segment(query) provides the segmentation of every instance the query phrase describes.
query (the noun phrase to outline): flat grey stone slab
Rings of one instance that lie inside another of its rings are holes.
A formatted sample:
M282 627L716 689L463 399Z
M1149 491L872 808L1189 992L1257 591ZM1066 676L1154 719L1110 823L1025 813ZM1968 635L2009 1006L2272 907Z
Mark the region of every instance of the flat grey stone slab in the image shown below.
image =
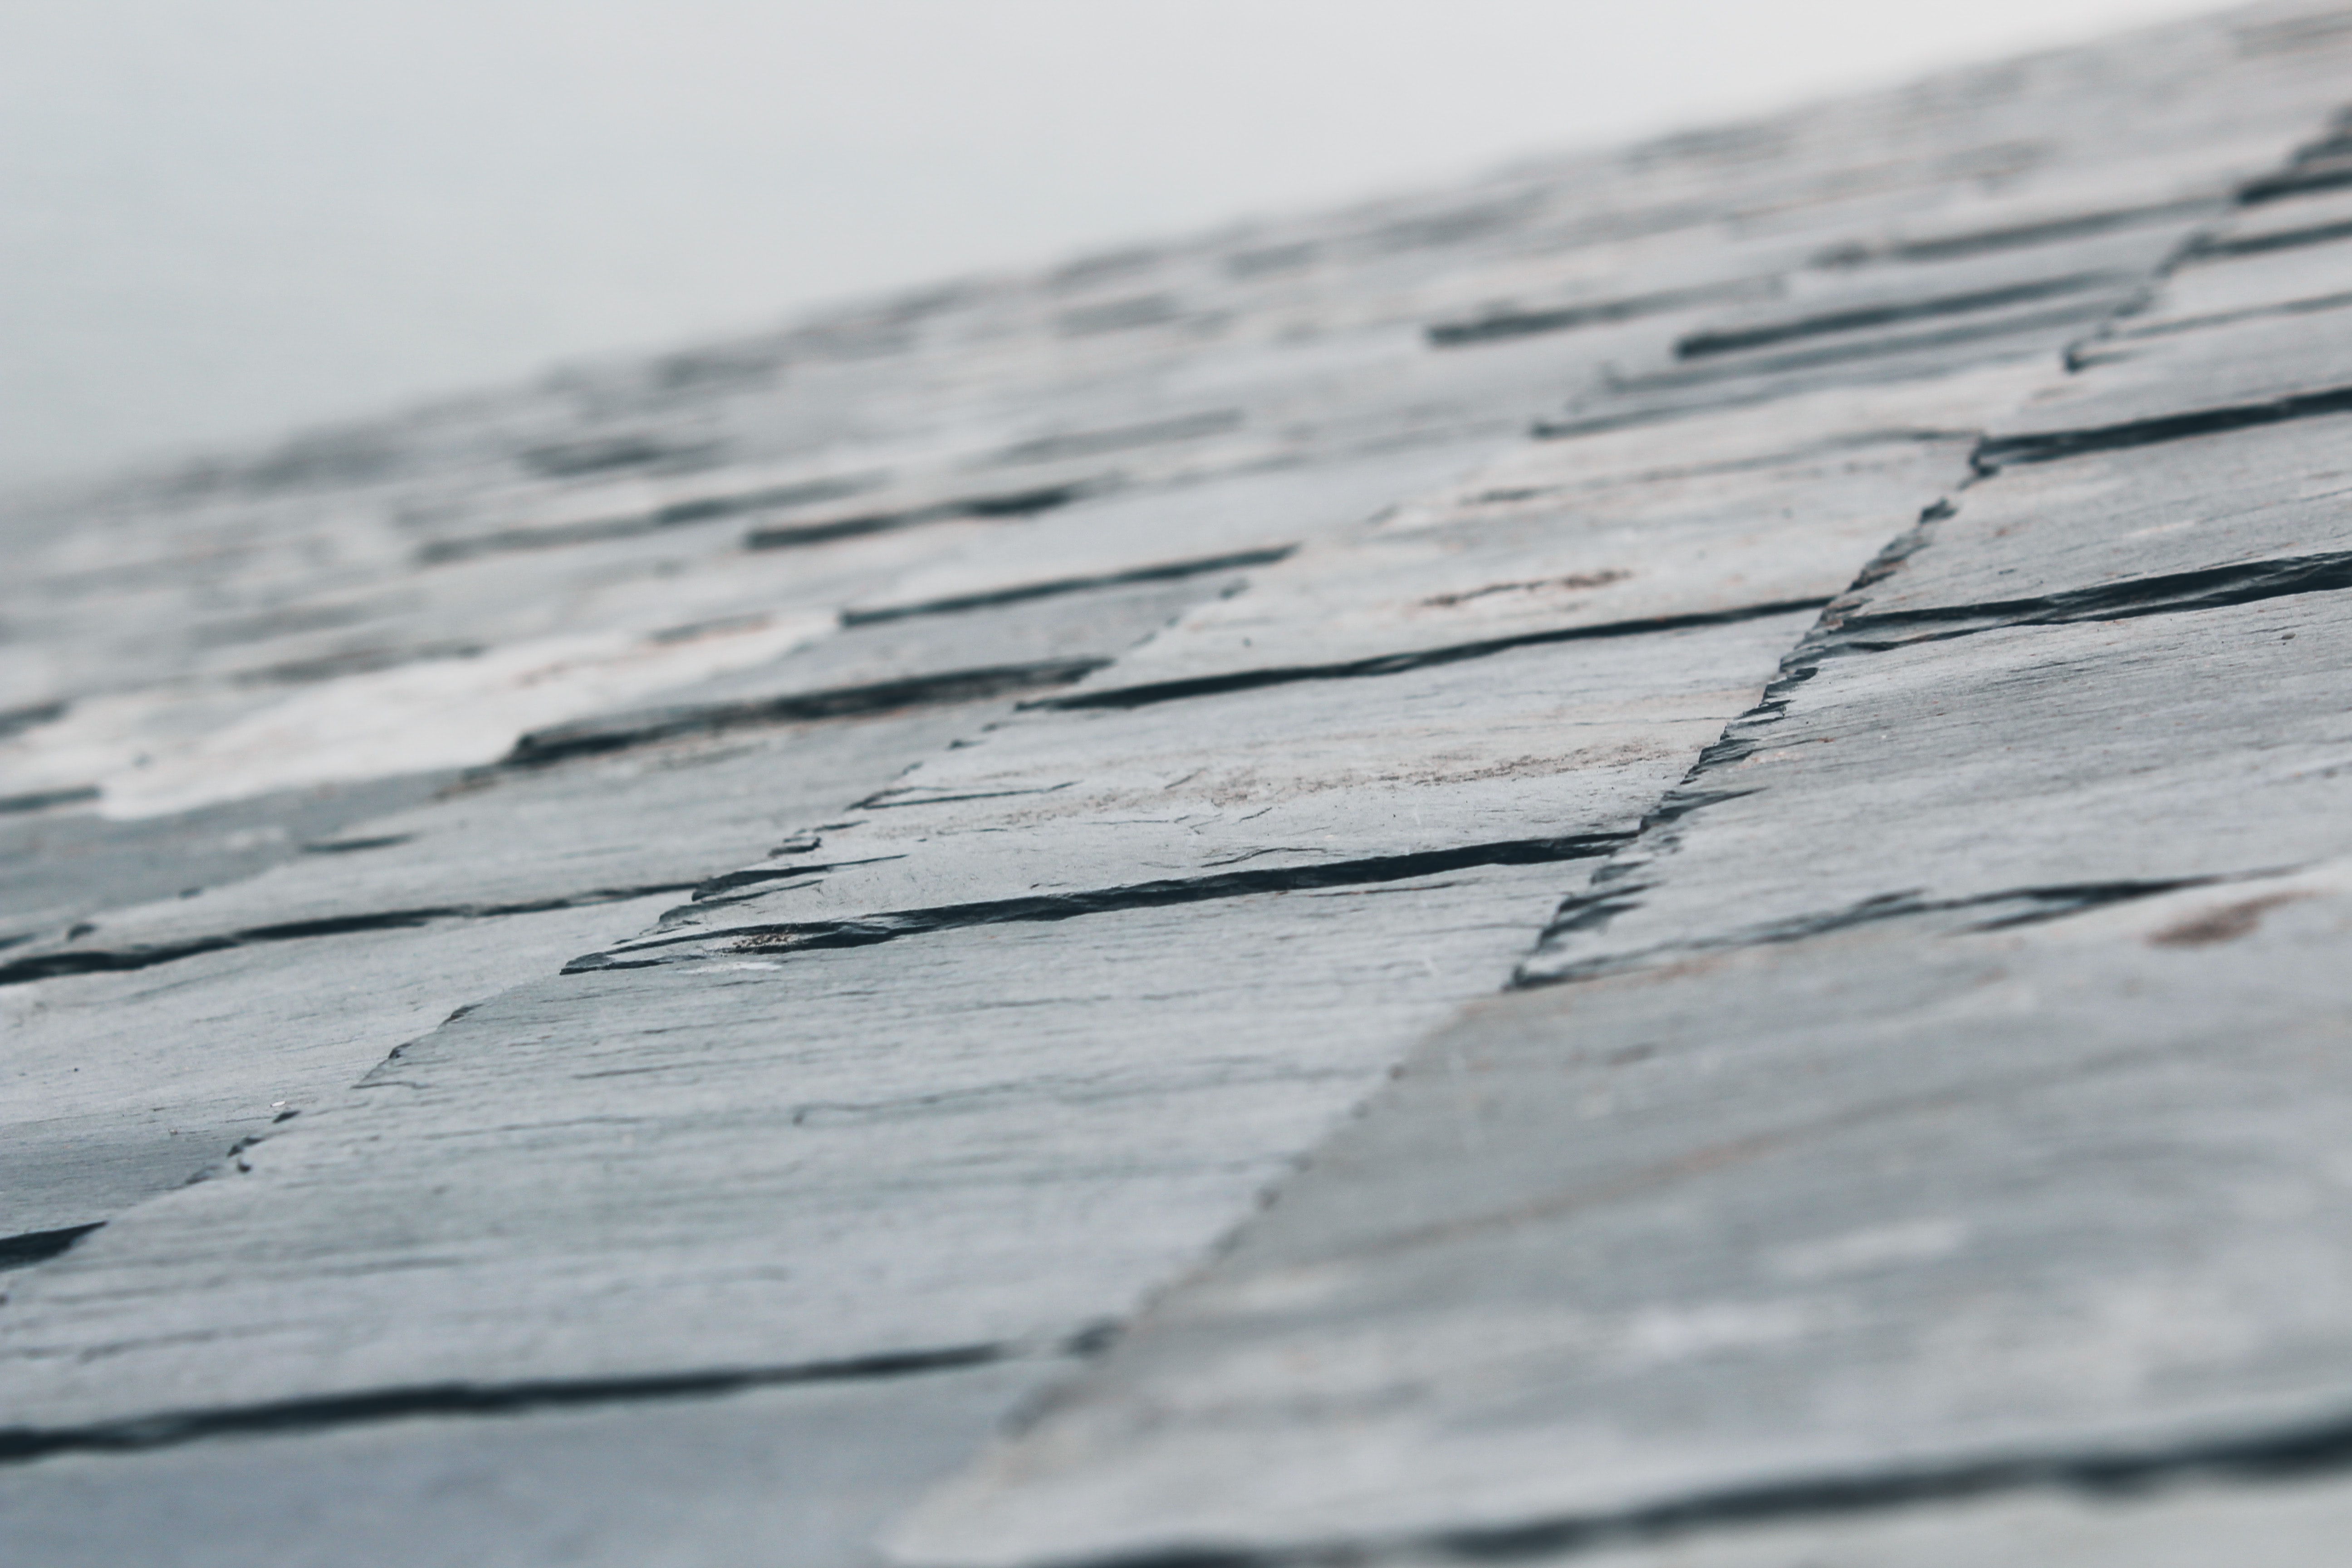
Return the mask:
M1812 616L1801 613L1627 638L1522 648L1383 676L1278 684L1191 702L1022 715L927 761L861 802L803 856L781 858L728 894L689 906L614 956L682 957L707 942L781 948L865 918L1013 900L1067 900L1073 912L1093 897L1191 879L1310 872L1341 880L1362 863L1496 848L1497 857L1603 854L1759 690ZM1401 863L1360 880L1410 870Z
M2235 410L2271 410L2270 418L2302 406L2334 408L2328 400L2352 383L2352 311L2334 310L2304 314L2257 316L2197 331L2120 340L2088 346L2076 356L2084 370L2018 412L1993 423L1984 460L2002 466L2106 446L2140 446L2173 434L2193 434Z
M454 1010L546 973L576 953L644 927L673 900L662 896L531 914L433 922L225 949L139 973L79 974L0 988L0 1237L97 1223L223 1164L238 1141L268 1135L283 1119L335 1100L402 1043L432 1031Z
M899 575L885 588L856 598L848 606L852 618L1024 595L1058 583L1113 580L1244 554L1286 549L1311 538L1361 526L1400 500L1454 481L1517 440L1522 422L1542 405L1543 395L1531 389L1504 427L1466 437L1434 439L1319 461L1273 464L1218 479L1141 493L1112 494L964 542Z
M2238 207L2212 225L2198 254L2222 257L2247 256L2308 246L2332 244L2343 237L2339 226L2352 221L2352 193L2340 189L2312 191L2294 197Z
M106 1510L72 1540L131 1561L231 1547L246 1556L835 1563L1038 1376L1185 1274L1460 1000L1489 992L1541 921L1759 692L1822 601L1943 495L1973 434L2058 376L2055 353L2236 184L2273 170L2342 91L2341 45L2279 32L2263 12L1988 69L1726 132L1509 170L1473 184L879 301L759 337L619 364L126 485L0 531L66 542L0 591L33 656L0 669L0 797L100 789L101 811L169 815L320 781L525 761L193 899L109 870L100 928L56 947L151 966L16 988L54 1000L23 1059L130 1154L106 1173L129 1193L177 1159L142 1117L247 1126L259 1083L337 1074L445 988L479 1003L224 1164L7 1279L0 1372L0 1500L54 1540L80 1499ZM2332 1150L2343 1142L2324 980L2337 883L2251 879L2008 933L1959 928L2086 907L2082 888L1998 887L1968 909L1902 891L2060 868L2331 849L2330 632L2172 615L2172 642L1992 632L1823 669L1783 724L1899 722L1868 754L1895 784L1748 756L1778 797L1683 811L1621 866L1673 871L1654 909L1681 978L1624 976L1474 1015L1491 1048L1428 1058L1273 1213L1207 1274L1034 1431L1021 1486L919 1523L967 1552L1228 1527L1244 1549L1377 1532L1409 1552L1478 1522L1625 1521L1645 1498L2110 1439L2168 1462L2336 1386ZM486 915L701 882L707 896L611 967L562 976L509 926L646 917L647 902ZM1808 843L1822 884L1878 924L1733 957L1748 894L1796 891ZM2245 515L2203 509L2178 560L2261 564L2318 495L2251 484ZM2066 680L2147 707L2165 670L2212 679L2163 709L2210 737L2107 737ZM2014 703L2039 752L2001 761L1939 703ZM1526 446L1528 419L1571 398L1604 430ZM2145 843L2073 832L2075 810L2150 817ZM2247 300L2305 288L2284 260L2226 276ZM1974 784L1942 841L1900 814ZM98 1212L36 1139L62 1215ZM2249 954L2219 985L2161 968ZM1475 1212L1423 1255L1413 1225ZM1543 1207L1557 1176L1593 1201Z
M2331 416L2203 436L2015 468L1955 494L1947 514L1927 521L1903 542L1901 555L1830 608L1822 641L1831 646L1871 645L1959 635L2005 624L2126 617L2278 594L2352 584L2351 478L2342 465L2352 420Z
M1208 601L1068 695L1076 702L1110 701L1116 693L1213 685L1248 675L1335 671L1406 656L1752 612L1761 606L1823 600L1843 590L1879 548L1927 507L1963 484L1977 428L2048 382L2048 364L1958 373L1891 388L1846 388L1692 419L1673 426L1599 433L1523 445L1459 485L1408 500L1370 531L1314 542L1283 563L1252 573L1247 591Z
M0 1405L10 1426L48 1430L215 1408L457 1383L495 1384L799 1366L903 1353L1057 1342L1127 1313L1246 1213L1255 1195L1373 1088L1417 1035L1494 984L1559 894L1560 867L1485 868L1377 888L1253 897L1091 916L1079 925L1009 924L876 946L554 978L512 990L410 1045L338 1101L312 1109L220 1177L141 1205L62 1258L22 1274L0 1316Z
M0 942L52 932L107 910L173 897L236 881L344 838L354 825L415 805L452 781L448 774L411 775L263 796L185 814L118 823L83 807L0 816Z
M1521 971L1532 979L1559 978L1716 947L1772 940L1927 907L1969 907L1983 921L2052 913L2178 880L2280 870L2352 850L2352 722L2338 694L2352 634L2339 595L2308 594L2232 606L2119 621L2005 628L1826 661L1727 733L1724 750L1668 811L1681 813L1610 865Z
M1045 1361L900 1377L506 1414L416 1415L349 1426L320 1426L144 1451L68 1454L0 1468L0 1502L11 1563L26 1568L165 1561L189 1568L403 1568L424 1561L496 1567L866 1568L871 1535L984 1438L1003 1413L1059 1368Z
M1654 972L1505 997L1475 1008L1414 1054L1403 1075L1202 1272L1166 1297L1046 1417L933 1499L893 1540L902 1562L967 1564L1097 1561L1134 1554L1401 1545L1520 1529L1598 1527L1916 1482L2116 1464L2151 1469L2342 1424L2352 1408L2352 1336L2338 1308L2352 1285L2343 1147L2352 1130L2347 1021L2333 970L2352 915L2352 876L2340 860L2304 875L2177 893L2054 924L1978 933L1933 919L1696 959Z
M2201 1568L2220 1561L2256 1568L2302 1568L2334 1557L2352 1520L2352 1489L2332 1479L2275 1479L2258 1475L2141 1491L2032 1490L1957 1503L1902 1506L1821 1520L1751 1522L1717 1529L1663 1531L1655 1541L1636 1544L1601 1537L1555 1552L1538 1548L1514 1551L1511 1559L1548 1568L1570 1563L1580 1568L1977 1568L1987 1563L2034 1563L2059 1568ZM1403 1565L1459 1562L1458 1554L1408 1550L1379 1561Z
M219 942L293 940L338 923L436 920L656 894L676 904L706 878L746 865L809 823L828 821L915 763L1006 710L1001 701L694 737L531 769L492 771L431 802L352 826L333 853L305 856L236 883L99 914L77 928L0 952L0 976L167 962Z
M1023 697L1051 692L1110 662L1200 600L1240 589L1247 570L1282 558L1288 545L1223 558L1197 572L1187 567L1171 579L1111 584L1066 591L1015 589L1010 601L877 615L771 661L657 693L647 705L600 713L524 734L504 761L510 766L532 767L672 740L816 719L859 718L1001 696Z
M2117 323L2116 338L2123 341L2225 324L2241 318L2273 313L2298 315L2343 307L2352 290L2347 280L2352 261L2352 224L2342 236L2326 242L2314 240L2266 249L2192 251L2166 279L2147 309L2129 314ZM2285 237L2279 230L2242 236L2224 226L2211 233L2215 247L2248 246ZM2323 232L2335 226L2316 216L2304 233Z

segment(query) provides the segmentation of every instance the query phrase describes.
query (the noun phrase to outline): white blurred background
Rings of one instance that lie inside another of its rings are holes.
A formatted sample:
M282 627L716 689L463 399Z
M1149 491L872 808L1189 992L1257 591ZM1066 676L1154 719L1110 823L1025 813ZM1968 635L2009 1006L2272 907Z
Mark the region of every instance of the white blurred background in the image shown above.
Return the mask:
M2196 0L0 0L0 486L49 479L529 374L557 359L765 325L798 306L1299 205L1319 205L1463 174L1518 153L1618 140L2209 8Z

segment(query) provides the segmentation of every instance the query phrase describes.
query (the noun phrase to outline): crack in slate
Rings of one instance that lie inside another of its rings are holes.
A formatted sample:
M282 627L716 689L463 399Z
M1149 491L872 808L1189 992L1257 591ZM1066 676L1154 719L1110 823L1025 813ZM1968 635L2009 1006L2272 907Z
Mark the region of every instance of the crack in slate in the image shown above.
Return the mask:
M176 942L121 948L55 951L35 953L0 963L0 986L73 975L135 971L232 948L385 930L410 929L446 920L487 919L596 906L656 895L688 892L698 885L688 882L593 889L582 893L513 903L435 906L268 924Z
M683 737L751 726L856 718L919 707L952 705L1041 687L1070 684L1112 662L1103 657L1080 657L1013 665L979 668L778 697L658 709L578 721L525 733L497 767L530 769L573 758L606 753Z
M691 896L691 902L724 901L740 901L724 897L737 889L781 880L817 876L856 867L877 864L905 858L903 853L847 861L783 867L759 867L721 874L697 885Z
M656 938L573 960L562 973L574 973L695 961L709 955L701 952L668 957L636 958L657 948L724 943L724 952L786 952L864 946L938 931L992 924L1047 922L1135 909L1158 908L1239 897L1392 881L1486 865L1531 865L1598 858L1632 841L1633 833L1623 832L1508 841L1322 864L1228 872L1205 877L1150 881L1112 888L887 912L856 920L772 923L702 931Z
M1386 676L1487 657L1522 647L1738 624L1823 607L1832 601L1819 596L1771 602L1728 610L1650 617L1528 633L1400 654L1377 656L1325 665L1277 667L1135 685L1036 700L1023 704L1024 709L1132 709L1164 701L1306 681Z
M1097 1326L1055 1342L994 1342L766 1367L719 1368L696 1372L494 1384L454 1383L407 1386L176 1412L67 1427L0 1426L0 1464L26 1462L66 1453L117 1453L164 1447L214 1437L318 1431L418 1416L509 1415L540 1410L720 1396L760 1387L889 1379L958 1370L1023 1359L1087 1353L1103 1337Z

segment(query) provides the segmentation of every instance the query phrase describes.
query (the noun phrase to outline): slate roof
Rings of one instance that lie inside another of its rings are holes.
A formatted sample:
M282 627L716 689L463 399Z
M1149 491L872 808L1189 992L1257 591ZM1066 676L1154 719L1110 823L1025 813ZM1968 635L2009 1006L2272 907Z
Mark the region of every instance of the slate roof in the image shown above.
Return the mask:
M1396 200L949 287L10 508L0 601L0 1556L9 1563L1054 1564L1566 1562L1624 1568L2337 1561L2352 1533L2351 618L2352 14L2271 5Z

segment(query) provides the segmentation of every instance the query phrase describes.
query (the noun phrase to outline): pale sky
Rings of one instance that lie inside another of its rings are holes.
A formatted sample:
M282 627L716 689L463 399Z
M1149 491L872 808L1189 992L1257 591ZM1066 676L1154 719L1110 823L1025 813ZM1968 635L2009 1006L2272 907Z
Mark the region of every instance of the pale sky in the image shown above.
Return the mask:
M2163 0L1973 0L1969 5L1805 0L0 0L0 485L71 475L524 376L562 359L761 327L811 303L1459 176L1514 156L1616 141L2210 8Z

